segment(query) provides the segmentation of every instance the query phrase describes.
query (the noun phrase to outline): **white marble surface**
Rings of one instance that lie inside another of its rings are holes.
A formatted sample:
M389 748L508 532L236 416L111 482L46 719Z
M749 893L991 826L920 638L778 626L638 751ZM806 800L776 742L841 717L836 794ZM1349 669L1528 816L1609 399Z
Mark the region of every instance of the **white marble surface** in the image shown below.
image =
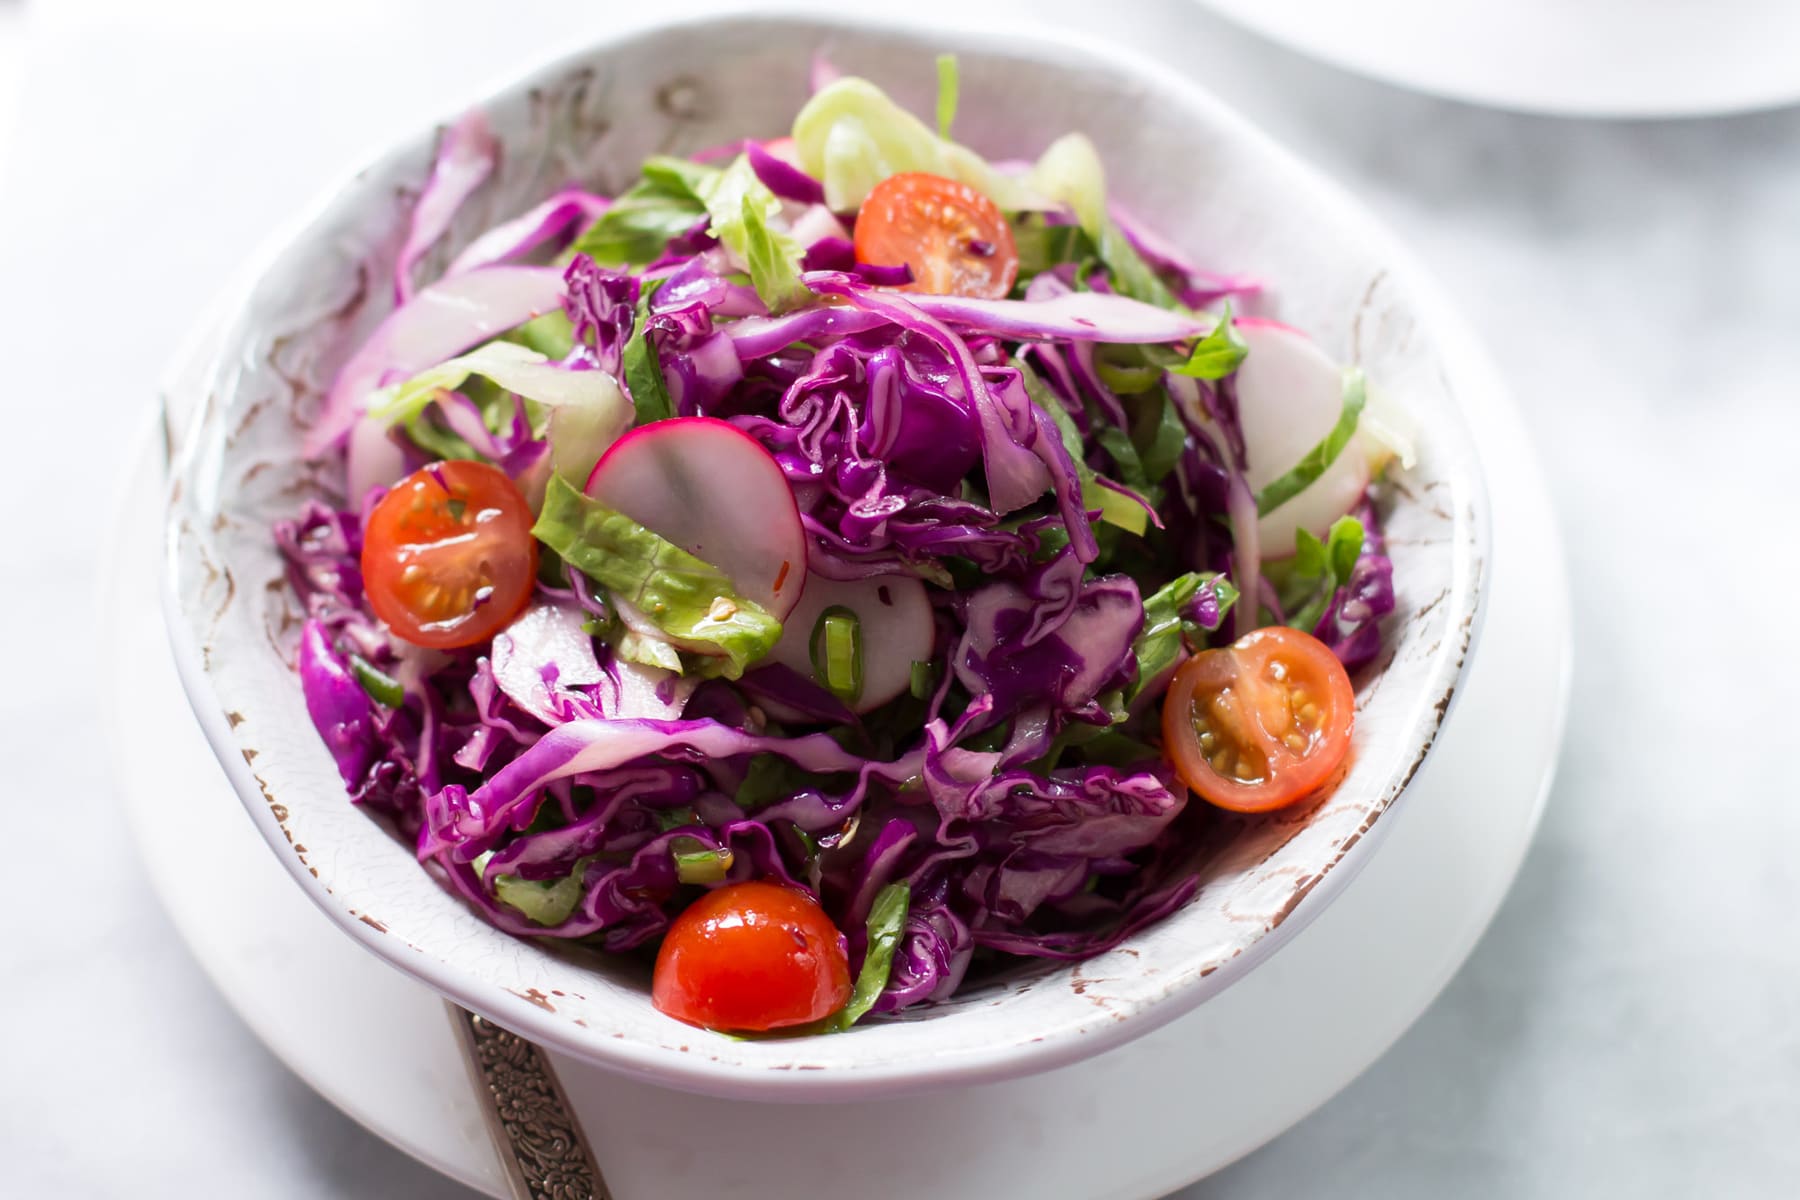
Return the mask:
M1800 518L1792 466L1800 418L1800 111L1668 124L1616 125L1495 114L1358 81L1260 44L1175 0L1130 4L1037 3L1030 11L1128 41L1193 72L1354 190L1413 241L1499 353L1532 425L1564 519L1575 590L1577 666L1569 746L1541 837L1495 926L1437 1005L1368 1075L1282 1139L1183 1194L1185 1200L1310 1195L1403 1197L1791 1196L1800 1190L1800 866L1800 791L1784 760L1800 695L1800 625L1783 611L1800 580L1789 538ZM0 934L0 1017L8 1066L0 1090L0 1192L29 1196L441 1197L460 1193L348 1122L272 1060L212 993L152 900L113 809L90 697L109 681L92 648L94 557L126 448L146 418L155 369L207 299L278 220L364 148L446 106L471 85L580 37L607 17L567 3L361 5L334 0L278 8L206 2L40 4L23 25L0 0L0 118L19 97L13 138L0 137L0 333L9 447L0 498L14 523L0 608L10 638L0 720L13 853Z

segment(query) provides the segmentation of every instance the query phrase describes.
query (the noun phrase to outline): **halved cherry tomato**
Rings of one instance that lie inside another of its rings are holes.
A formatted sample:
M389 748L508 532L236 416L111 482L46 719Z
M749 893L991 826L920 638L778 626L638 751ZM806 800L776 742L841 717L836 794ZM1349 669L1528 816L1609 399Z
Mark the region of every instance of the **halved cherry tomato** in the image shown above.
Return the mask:
M533 517L525 498L504 471L475 461L446 461L425 467L397 483L372 510L366 523L361 561L365 592L375 613L403 640L431 648L453 648L481 643L509 624L528 601L535 579L538 552L531 531Z
M1332 781L1349 752L1355 700L1349 677L1336 656L1319 640L1300 630L1275 625L1252 633L1228 647L1203 651L1189 659L1175 674L1162 705L1164 753L1188 787L1213 805L1239 812L1265 812L1307 799Z
M843 1007L852 990L844 938L816 901L802 891L773 882L751 881L723 886L702 896L678 916L664 939L654 968L652 998L656 1009L681 1021L711 1029L757 1032L818 1021Z
M885 266L908 265L914 277L907 290L993 299L1006 297L1018 273L1018 255L1010 227L993 201L970 185L927 173L899 173L875 186L865 199L856 219L854 241L857 262Z

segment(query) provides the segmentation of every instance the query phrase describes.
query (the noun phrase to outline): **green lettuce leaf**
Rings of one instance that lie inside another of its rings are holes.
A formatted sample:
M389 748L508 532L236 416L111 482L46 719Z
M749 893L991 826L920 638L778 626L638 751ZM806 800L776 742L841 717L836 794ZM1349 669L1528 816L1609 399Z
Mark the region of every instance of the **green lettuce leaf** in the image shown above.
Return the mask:
M1044 200L1019 181L1001 174L974 152L939 135L869 81L854 77L842 77L814 94L796 116L792 130L801 169L822 181L828 206L838 212L855 211L875 186L896 173L920 171L959 180L986 194L1003 211L1044 208Z
M1045 271L1066 263L1095 259L1096 252L1091 239L1079 225L1067 224L1050 225L1040 216L1034 214L1012 223L1015 247L1019 257L1018 282L1022 284Z
M1181 613L1203 586L1211 586L1218 599L1220 623L1238 599L1237 589L1225 578L1214 573L1193 572L1177 577L1144 599L1144 626L1132 644L1138 665L1138 675L1126 692L1127 707L1136 699L1148 683L1178 660L1183 649L1183 634L1198 644L1204 634L1219 626L1198 627L1185 620Z
M551 481L533 535L603 587L643 612L678 647L703 656L699 669L736 680L748 664L766 655L781 637L781 623L760 606L737 594L726 575L624 515L591 499L559 477Z
M504 340L517 343L537 352L549 360L560 361L567 358L574 346L573 325L565 310L555 309L538 316L503 335Z
M709 232L745 264L758 295L772 312L780 312L808 301L811 295L798 281L803 248L778 225L782 210L781 200L758 178L746 155L741 155L724 169L660 154L645 161L641 186L653 189L657 195L682 201L688 220L676 232L689 228L702 214L710 218Z
M640 294L632 333L622 351L621 366L634 408L636 424L641 425L673 416L674 410L656 348L647 336L646 325L651 300L661 281L649 283Z
M710 232L746 266L755 290L771 312L781 312L807 302L812 296L799 281L799 266L804 250L779 224L783 203L757 176L746 155L741 155L722 171L672 159L651 160L672 174L678 174L704 206L711 219Z
M642 169L643 179L671 195L686 194L691 200L704 206L707 192L724 172L721 168L668 155L655 155L646 160Z
M1303 527L1296 530L1296 552L1291 558L1264 563L1264 574L1275 587L1290 626L1310 632L1317 623L1334 593L1348 581L1363 547L1365 532L1361 522L1353 516L1343 516L1333 523L1323 541Z
M771 227L757 200L751 195L743 195L740 204L740 215L736 221L723 224L715 223L714 232L728 245L738 251L746 266L757 294L773 314L808 304L813 295L799 280L799 268L803 252L797 241L788 233Z
M375 420L390 425L410 422L423 413L441 391L457 391L472 375L488 378L513 391L502 379L524 387L530 372L560 369L545 366L548 360L539 352L509 341L494 341L429 368L405 380L370 392L366 401L368 413Z
M1186 362L1169 367L1172 372L1194 378L1211 381L1219 380L1235 372L1248 354L1248 347L1234 325L1229 304L1227 303L1217 325L1196 343Z
M910 886L903 881L885 885L874 898L867 924L867 951L850 999L844 1008L830 1020L837 1029L847 1029L868 1012L883 991L890 977L893 959L903 934L910 903Z
M444 457L464 458L475 456L461 438L435 430L418 420L439 394L465 388L472 378L487 380L497 388L496 397L517 394L549 414L540 432L549 436L553 472L564 478L583 482L600 455L632 425L632 411L612 374L596 370L572 371L551 363L543 353L509 340L495 340L369 395L369 415L380 422L405 424L419 444Z
M662 172L653 176L647 164L645 177L615 200L572 244L571 254L588 254L601 266L645 265L661 256L671 240L686 232L708 213L690 186L673 172Z
M1130 431L1133 444L1137 450L1145 479L1150 482L1163 481L1174 469L1187 444L1187 431L1171 397L1160 387L1153 391L1133 398L1127 402L1135 408Z
M1030 176L1031 187L1045 198L1068 205L1094 246L1097 258L1107 268L1114 291L1169 310L1180 307L1170 289L1136 250L1107 211L1105 170L1091 141L1084 134L1072 133L1057 140L1041 155Z

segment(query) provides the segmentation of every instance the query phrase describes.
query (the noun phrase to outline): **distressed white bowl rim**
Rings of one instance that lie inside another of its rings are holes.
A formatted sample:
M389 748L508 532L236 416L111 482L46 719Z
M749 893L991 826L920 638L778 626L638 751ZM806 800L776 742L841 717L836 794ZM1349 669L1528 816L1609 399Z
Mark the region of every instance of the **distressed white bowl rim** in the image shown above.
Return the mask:
M1425 763L1479 639L1489 534L1485 491L1466 429L1453 405L1433 417L1434 434L1453 446L1464 505L1451 513L1456 569L1440 610L1457 633L1435 650L1429 687L1419 688L1410 744L1416 752L1397 773L1388 799L1342 853L1297 894L1276 923L1221 966L1149 994L1112 998L1104 1021L1072 1022L945 1055L924 1043L903 1054L857 1058L826 1070L810 1069L803 1052L750 1064L667 1044L641 1042L575 1023L484 975L449 964L423 948L387 936L348 908L294 854L214 688L174 577L182 503L173 496L167 525L168 561L160 592L180 677L202 729L257 828L306 892L348 935L391 964L498 1024L596 1065L662 1085L727 1096L799 1101L892 1094L1006 1078L1053 1068L1105 1051L1161 1026L1242 978L1308 924L1351 882L1392 824L1407 783ZM478 105L546 83L599 56L676 30L699 38L757 27L778 38L840 33L930 39L951 47L991 45L1055 68L1099 67L1137 80L1145 96L1170 96L1231 139L1248 145L1314 206L1332 211L1334 223L1377 251L1432 332L1467 336L1435 285L1400 244L1342 190L1306 166L1211 94L1159 64L1129 51L1043 30L1026 32L975 19L925 30L885 17L798 9L769 14L687 19L631 28L545 62L472 99ZM332 209L353 172L324 194L257 255L245 277L253 281ZM213 365L194 356L212 351L198 332L165 375L164 396L174 398L197 386ZM1448 391L1489 385L1475 357L1440 353ZM392 145L429 144L442 119ZM812 1038L753 1044L803 1048ZM420 887L441 886L421 869ZM931 1016L907 1025L928 1029ZM372 836L388 836L371 821Z

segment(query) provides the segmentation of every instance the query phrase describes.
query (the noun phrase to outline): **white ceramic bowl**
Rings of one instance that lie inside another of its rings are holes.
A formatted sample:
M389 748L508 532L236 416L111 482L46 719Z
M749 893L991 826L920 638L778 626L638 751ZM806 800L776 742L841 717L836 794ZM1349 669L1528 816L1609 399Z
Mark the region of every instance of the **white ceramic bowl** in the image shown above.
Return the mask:
M1085 1057L1154 1028L1237 980L1328 903L1366 857L1435 739L1473 645L1487 542L1485 500L1475 457L1455 403L1456 369L1439 355L1417 270L1351 202L1199 89L1138 58L1011 31L915 30L858 19L738 18L670 27L600 44L538 70L480 101L506 148L499 174L460 215L436 265L486 225L524 209L573 175L606 192L626 186L643 157L783 131L804 98L810 56L822 49L840 69L871 76L918 110L929 109L935 54L953 50L962 61L959 137L993 156L1029 156L1069 128L1089 131L1106 156L1114 195L1205 263L1262 276L1272 287L1262 310L1311 332L1409 408L1420 425L1420 457L1383 502L1400 603L1386 636L1391 652L1359 681L1358 750L1351 774L1327 803L1300 818L1218 818L1191 860L1204 882L1187 907L1110 952L1076 965L1031 964L967 987L952 1003L823 1038L735 1041L675 1023L650 1007L644 968L513 938L490 927L419 866L409 847L347 801L330 758L309 722L291 665L300 616L268 531L310 494L335 495L339 473L296 460L297 444L339 362L390 306L385 281L409 205L430 167L437 130L412 136L347 182L270 256L238 302L221 344L178 376L171 405L196 412L175 469L168 520L167 615L181 673L201 722L258 827L314 901L373 952L498 1023L594 1063L672 1086L756 1098L862 1096L1021 1074Z

